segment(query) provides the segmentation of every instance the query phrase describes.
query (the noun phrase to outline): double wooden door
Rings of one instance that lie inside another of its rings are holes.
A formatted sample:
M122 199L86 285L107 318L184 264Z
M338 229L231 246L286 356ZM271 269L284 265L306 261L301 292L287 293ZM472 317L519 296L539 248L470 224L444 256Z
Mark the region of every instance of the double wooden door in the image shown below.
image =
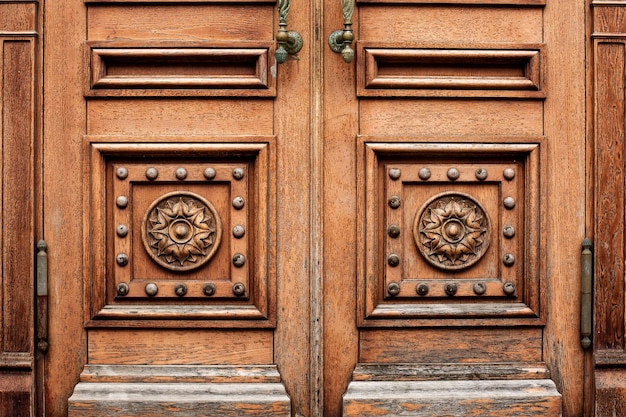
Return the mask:
M34 140L34 236L47 242L48 301L47 351L35 360L38 416L138 415L449 416L473 415L580 416L586 408L579 318L580 244L585 235L585 10L580 4L551 0L357 0L279 1L66 0L31 3L34 23L33 54L35 108L41 108L40 141ZM275 55L281 13L288 14L286 30L299 32L303 47L278 64ZM330 49L346 28L352 30L351 55Z

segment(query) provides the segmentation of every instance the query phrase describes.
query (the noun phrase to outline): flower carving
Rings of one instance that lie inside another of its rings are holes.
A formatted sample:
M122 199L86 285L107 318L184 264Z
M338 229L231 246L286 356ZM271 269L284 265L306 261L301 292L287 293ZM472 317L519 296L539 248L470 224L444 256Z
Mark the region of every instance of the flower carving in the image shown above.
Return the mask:
M218 248L221 237L221 224L218 214L210 202L198 195L191 193L171 193L163 196L152 204L145 215L142 231L144 246L152 258L161 265L169 269L183 271L198 268L209 260Z
M444 270L455 270L467 268L477 262L484 254L489 246L490 230L490 223L485 211L478 202L468 195L460 193L444 193L435 196L426 202L415 218L414 237L421 254L433 265Z

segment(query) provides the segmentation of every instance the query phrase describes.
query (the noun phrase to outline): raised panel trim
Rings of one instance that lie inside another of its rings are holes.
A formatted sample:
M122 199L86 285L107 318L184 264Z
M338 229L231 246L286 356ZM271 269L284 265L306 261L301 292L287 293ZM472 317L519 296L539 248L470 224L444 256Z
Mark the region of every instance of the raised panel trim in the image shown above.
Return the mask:
M438 48L403 45L377 45L369 43L359 43L358 48L359 63L357 67L358 75L358 94L365 97L388 96L457 96L541 98L546 97L541 88L540 46L530 46L526 49L470 49L458 47Z
M243 44L239 45L174 44L158 43L154 45L136 44L125 42L98 42L87 44L87 58L89 65L87 96L253 96L274 97L276 93L274 78L270 74L269 68L273 59L274 43Z

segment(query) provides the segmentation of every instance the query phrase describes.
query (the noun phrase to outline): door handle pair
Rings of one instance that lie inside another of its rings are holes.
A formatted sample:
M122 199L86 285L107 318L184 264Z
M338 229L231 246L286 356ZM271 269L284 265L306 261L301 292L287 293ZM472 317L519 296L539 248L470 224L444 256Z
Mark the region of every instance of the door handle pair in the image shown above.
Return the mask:
M290 7L290 0L279 0L278 6L279 22L279 28L276 37L278 47L275 53L277 63L284 63L289 54L295 54L301 50L303 43L302 37L298 32L287 30L287 19ZM354 58L355 53L351 46L354 36L352 29L352 20L355 4L355 0L341 0L344 23L344 30L334 30L328 40L330 48L335 52L341 54L343 59L346 63L350 63Z

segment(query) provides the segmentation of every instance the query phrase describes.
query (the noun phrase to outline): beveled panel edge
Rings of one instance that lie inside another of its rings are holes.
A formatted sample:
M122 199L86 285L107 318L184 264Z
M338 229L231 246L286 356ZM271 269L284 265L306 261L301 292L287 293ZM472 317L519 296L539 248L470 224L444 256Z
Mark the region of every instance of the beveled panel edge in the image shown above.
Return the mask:
M235 44L219 42L165 42L159 41L150 43L131 41L90 41L85 43L86 79L85 97L200 97L204 96L249 97L276 97L276 79L271 73L270 68L275 64L274 59L275 42L240 42ZM222 59L229 63L240 63L242 58L256 61L254 75L244 77L220 75L198 77L190 76L149 75L141 76L111 76L106 74L112 60L123 64L149 58L157 63L159 58L172 58L193 59L200 65L208 60Z
M541 57L543 44L485 44L477 49L475 45L427 43L378 43L370 41L359 41L357 45L357 95L362 97L476 97L545 99L545 94L542 90L541 80L542 72ZM429 59L445 59L447 64L455 65L459 68L467 68L467 60L481 59L481 64L490 59L517 65L524 74L524 77L464 76L451 77L431 76L410 77L412 76L378 77L379 62L384 62L385 58L390 62L397 61L405 64L413 62L424 66L429 64Z
M358 136L360 145L357 160L358 184L356 198L364 203L357 214L358 222L357 234L359 258L357 272L359 290L357 294L357 323L360 328L376 327L461 326L545 326L545 292L545 260L538 247L545 247L545 235L540 233L541 223L544 217L541 213L540 202L545 199L539 168L544 165L545 152L540 152L544 137L540 136L507 138L513 143L508 143L495 136L486 143L474 143L462 141L457 137L449 137L437 144L437 138L401 137L392 142L387 138L368 136ZM492 157L503 152L526 155L529 172L525 180L527 189L526 218L530 219L525 244L528 257L526 276L531 278L524 283L522 302L501 303L490 313L484 314L484 306L461 303L443 311L434 306L429 311L428 306L403 303L385 303L379 294L384 290L378 287L378 278L370 262L364 259L371 249L370 245L372 229L365 226L366 216L376 218L374 204L367 204L366 198L377 195L366 175L372 175L372 164L377 164L375 154L397 155L402 151L412 154L441 155L442 150L453 155L470 152ZM375 282L374 289L369 290L366 281ZM466 317L459 317L459 313L469 310L470 314Z
M251 272L255 277L255 296L247 299L246 304L228 302L213 306L200 305L182 306L168 306L160 309L140 304L129 305L107 304L106 279L95 273L106 268L106 251L104 246L98 251L93 251L90 242L105 239L106 216L101 209L85 217L84 261L84 323L87 328L274 328L276 324L276 290L274 261L265 257L257 257L261 262L253 266ZM90 213L90 207L99 206L99 200L106 191L106 157L130 156L135 155L161 157L174 154L178 156L190 155L197 156L200 151L223 159L225 153L256 155L262 162L259 172L259 197L267 200L263 209L267 216L274 216L275 181L273 177L275 170L275 136L240 136L230 137L212 136L180 137L174 136L142 137L143 143L132 143L139 137L86 135L83 137L86 159L91 162L84 165L84 176L91 181L84 181L83 209ZM254 245L260 253L273 249L275 232L273 222L261 222L263 230L259 234L267 237L256 241ZM176 138L190 143L171 143Z

